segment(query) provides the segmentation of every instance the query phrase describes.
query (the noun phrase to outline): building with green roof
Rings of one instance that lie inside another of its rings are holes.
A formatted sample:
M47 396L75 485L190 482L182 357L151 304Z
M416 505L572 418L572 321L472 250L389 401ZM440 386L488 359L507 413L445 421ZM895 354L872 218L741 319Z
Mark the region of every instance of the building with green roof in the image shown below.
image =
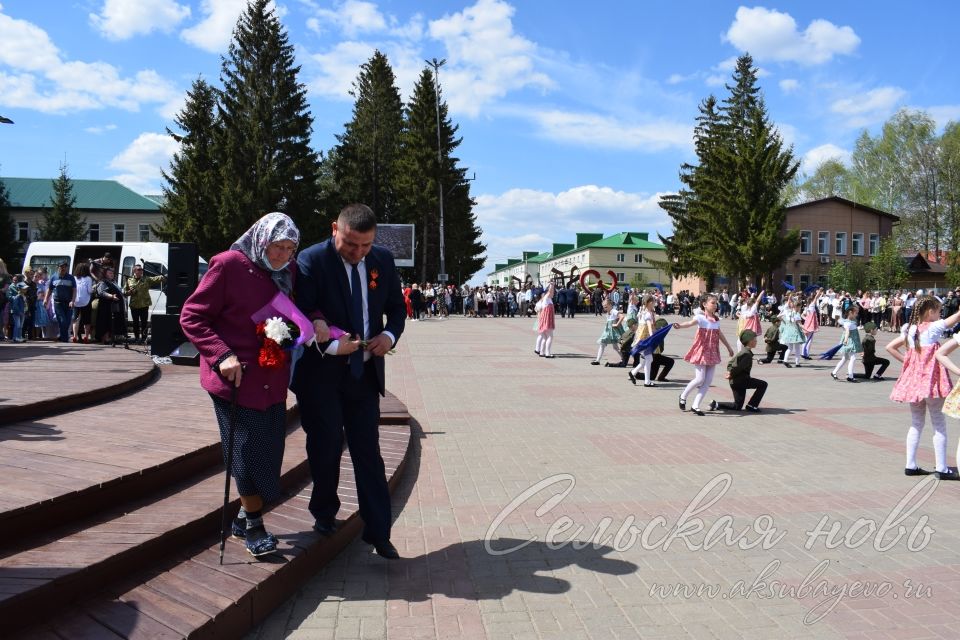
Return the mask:
M86 220L88 231L85 240L113 242L134 241L157 241L150 227L161 222L162 216L158 202L135 192L116 181L72 179L72 191L76 199L75 208ZM45 178L20 178L0 177L9 194L10 211L18 239L25 248L28 243L39 239L39 225L46 211L51 210L54 197L54 180Z
M503 286L508 285L514 277L524 281L528 273L533 282L547 283L562 275L565 281L576 275L592 269L600 273L603 281L609 284L612 280L608 272L612 271L620 284L638 284L644 288L653 282L669 286L669 278L664 271L654 266L653 261L666 261L666 250L663 245L650 241L647 232L623 232L605 237L599 233L576 233L574 243L554 243L549 251L538 253L525 251L523 259L510 259L507 263L495 265L495 270L487 275L487 284ZM595 279L591 276L590 281L595 283Z

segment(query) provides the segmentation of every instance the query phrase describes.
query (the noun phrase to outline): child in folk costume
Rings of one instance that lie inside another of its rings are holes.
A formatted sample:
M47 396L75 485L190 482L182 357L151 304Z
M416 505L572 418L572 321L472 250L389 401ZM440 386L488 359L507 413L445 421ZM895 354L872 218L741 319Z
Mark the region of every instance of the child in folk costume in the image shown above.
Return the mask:
M758 295L752 296L741 306L739 315L742 321L742 325L738 331L738 337L744 330L750 330L755 334L760 335L762 330L761 327L759 313L759 307L760 301L764 299L765 291L762 290ZM738 340L738 351L743 347L742 343Z
M686 410L686 398L693 389L698 389L691 409L698 416L706 415L699 407L712 381L716 365L721 361L719 346L720 342L726 347L729 355L733 356L733 350L720 329L720 323L717 314L718 301L716 295L708 295L701 305L703 313L684 323L674 323L674 329L688 328L694 325L698 326L693 345L684 357L686 361L694 365L696 374L680 395L679 404L681 411Z
M615 364L605 363L605 366L618 367L628 367L628 364L637 327L637 321L635 317L631 317L628 313L625 320L626 330L621 337L618 345L621 361ZM634 357L635 365L639 359L639 355Z
M538 316L537 329L538 334L534 352L541 357L548 358L552 358L556 357L551 353L553 338L553 334L555 329L555 309L553 301L555 293L555 287L551 283L542 297L537 303Z
M849 361L846 382L857 382L853 373L857 353L863 352L858 326L858 317L860 310L854 305L847 310L847 317L840 323L843 330L839 352L841 358L831 374L834 381L839 379L837 375L845 361Z
M656 302L652 295L645 295L643 299L643 306L638 321L638 326L633 344L634 347L643 340L650 337L654 333L656 320L654 308ZM640 353L641 362L635 368L628 372L628 376L632 383L636 385L636 379L642 367L644 374L644 387L655 387L651 377L652 353L651 357L647 357Z
M623 329L622 325L625 315L619 310L614 308L612 303L609 299L605 299L602 304L603 311L606 315L605 325L604 330L597 342L599 346L595 360L591 362L591 365L600 365L604 350L609 345L617 345L623 333Z
M955 333L951 339L941 348L937 350L935 356L937 361L947 369L956 375L960 376L960 368L950 360L949 355L952 352L960 345L960 333ZM943 408L943 413L953 418L960 418L960 384L957 384L951 391L944 401ZM960 444L958 444L957 457L960 462Z
M877 332L877 325L871 321L864 324L864 335L862 339L864 374L854 374L854 377L861 379L883 380L883 374L891 362L888 359L877 357L875 352L876 346L876 341L875 336ZM875 373L872 372L877 365L880 369Z
M787 347L781 362L789 368L791 366L789 360L792 350L795 362L793 366L800 366L800 356L801 346L804 340L801 324L801 316L796 310L794 300L790 298L785 304L783 309L780 315L781 319L781 323L779 331L779 342Z
M823 293L823 288L817 290L813 298L805 308L803 315L803 321L802 328L805 336L805 340L803 344L801 357L810 361L809 350L813 339L820 326L818 303Z
M753 357L752 349L757 346L757 334L749 329L745 329L738 338L745 349L741 351L728 362L726 377L729 382L733 396L733 402L723 402L711 401L710 406L711 410L732 410L739 411L743 409L747 390L754 389L753 393L745 408L748 412L760 412L759 405L767 388L767 382L751 376Z
M936 474L940 480L960 480L960 476L948 470L946 459L947 437L945 419L942 411L944 400L951 393L952 385L948 372L936 355L940 345L939 341L945 332L960 321L960 312L939 320L941 304L937 298L925 295L915 303L909 322L903 329L900 335L886 346L887 351L904 365L890 397L892 401L910 403L911 423L906 440L906 460L905 475L910 476L929 474L917 465L916 456L921 433L924 426L925 412L929 412L934 431L933 442L936 461ZM906 346L905 353L901 353L900 348Z

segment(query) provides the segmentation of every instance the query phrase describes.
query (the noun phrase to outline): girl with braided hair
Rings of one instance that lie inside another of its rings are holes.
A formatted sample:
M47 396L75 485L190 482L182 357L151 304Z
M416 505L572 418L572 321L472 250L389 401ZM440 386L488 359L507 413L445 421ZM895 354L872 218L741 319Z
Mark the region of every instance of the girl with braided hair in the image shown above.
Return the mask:
M917 466L916 455L927 411L934 429L933 441L936 463L936 476L942 480L960 480L960 475L948 469L946 461L947 433L943 410L944 399L951 393L952 385L948 372L936 357L936 353L940 346L940 338L960 320L960 311L944 319L940 320L941 302L933 296L923 296L915 303L908 323L901 332L900 336L886 346L887 351L904 366L891 394L891 400L910 404L911 422L906 441L906 465L904 473L908 476L925 475L930 473ZM902 354L900 349L905 346L906 350Z

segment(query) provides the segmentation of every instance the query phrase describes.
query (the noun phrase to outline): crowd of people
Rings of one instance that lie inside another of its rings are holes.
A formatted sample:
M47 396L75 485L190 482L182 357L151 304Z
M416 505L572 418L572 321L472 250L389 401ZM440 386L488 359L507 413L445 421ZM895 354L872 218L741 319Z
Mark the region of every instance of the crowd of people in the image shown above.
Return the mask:
M109 253L100 258L78 262L71 274L67 262L61 262L52 276L46 267L25 268L22 273L10 274L4 262L0 262L0 341L10 340L18 343L39 340L56 340L61 342L113 344L128 339L127 306L132 314L133 342L144 344L148 338L147 317L151 301L149 287L164 282L165 276L145 276L143 265L137 264L122 288L117 282L116 267Z

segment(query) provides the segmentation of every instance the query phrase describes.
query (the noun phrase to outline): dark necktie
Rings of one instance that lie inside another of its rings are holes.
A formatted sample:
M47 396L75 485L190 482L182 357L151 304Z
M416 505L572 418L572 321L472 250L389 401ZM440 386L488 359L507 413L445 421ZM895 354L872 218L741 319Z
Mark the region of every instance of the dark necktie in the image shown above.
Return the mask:
M353 265L351 279L351 300L352 314L354 322L354 333L358 336L360 340L364 340L364 331L362 291L362 283L359 272L358 265ZM363 371L363 350L359 349L350 355L350 367L351 375L357 379L361 378Z

